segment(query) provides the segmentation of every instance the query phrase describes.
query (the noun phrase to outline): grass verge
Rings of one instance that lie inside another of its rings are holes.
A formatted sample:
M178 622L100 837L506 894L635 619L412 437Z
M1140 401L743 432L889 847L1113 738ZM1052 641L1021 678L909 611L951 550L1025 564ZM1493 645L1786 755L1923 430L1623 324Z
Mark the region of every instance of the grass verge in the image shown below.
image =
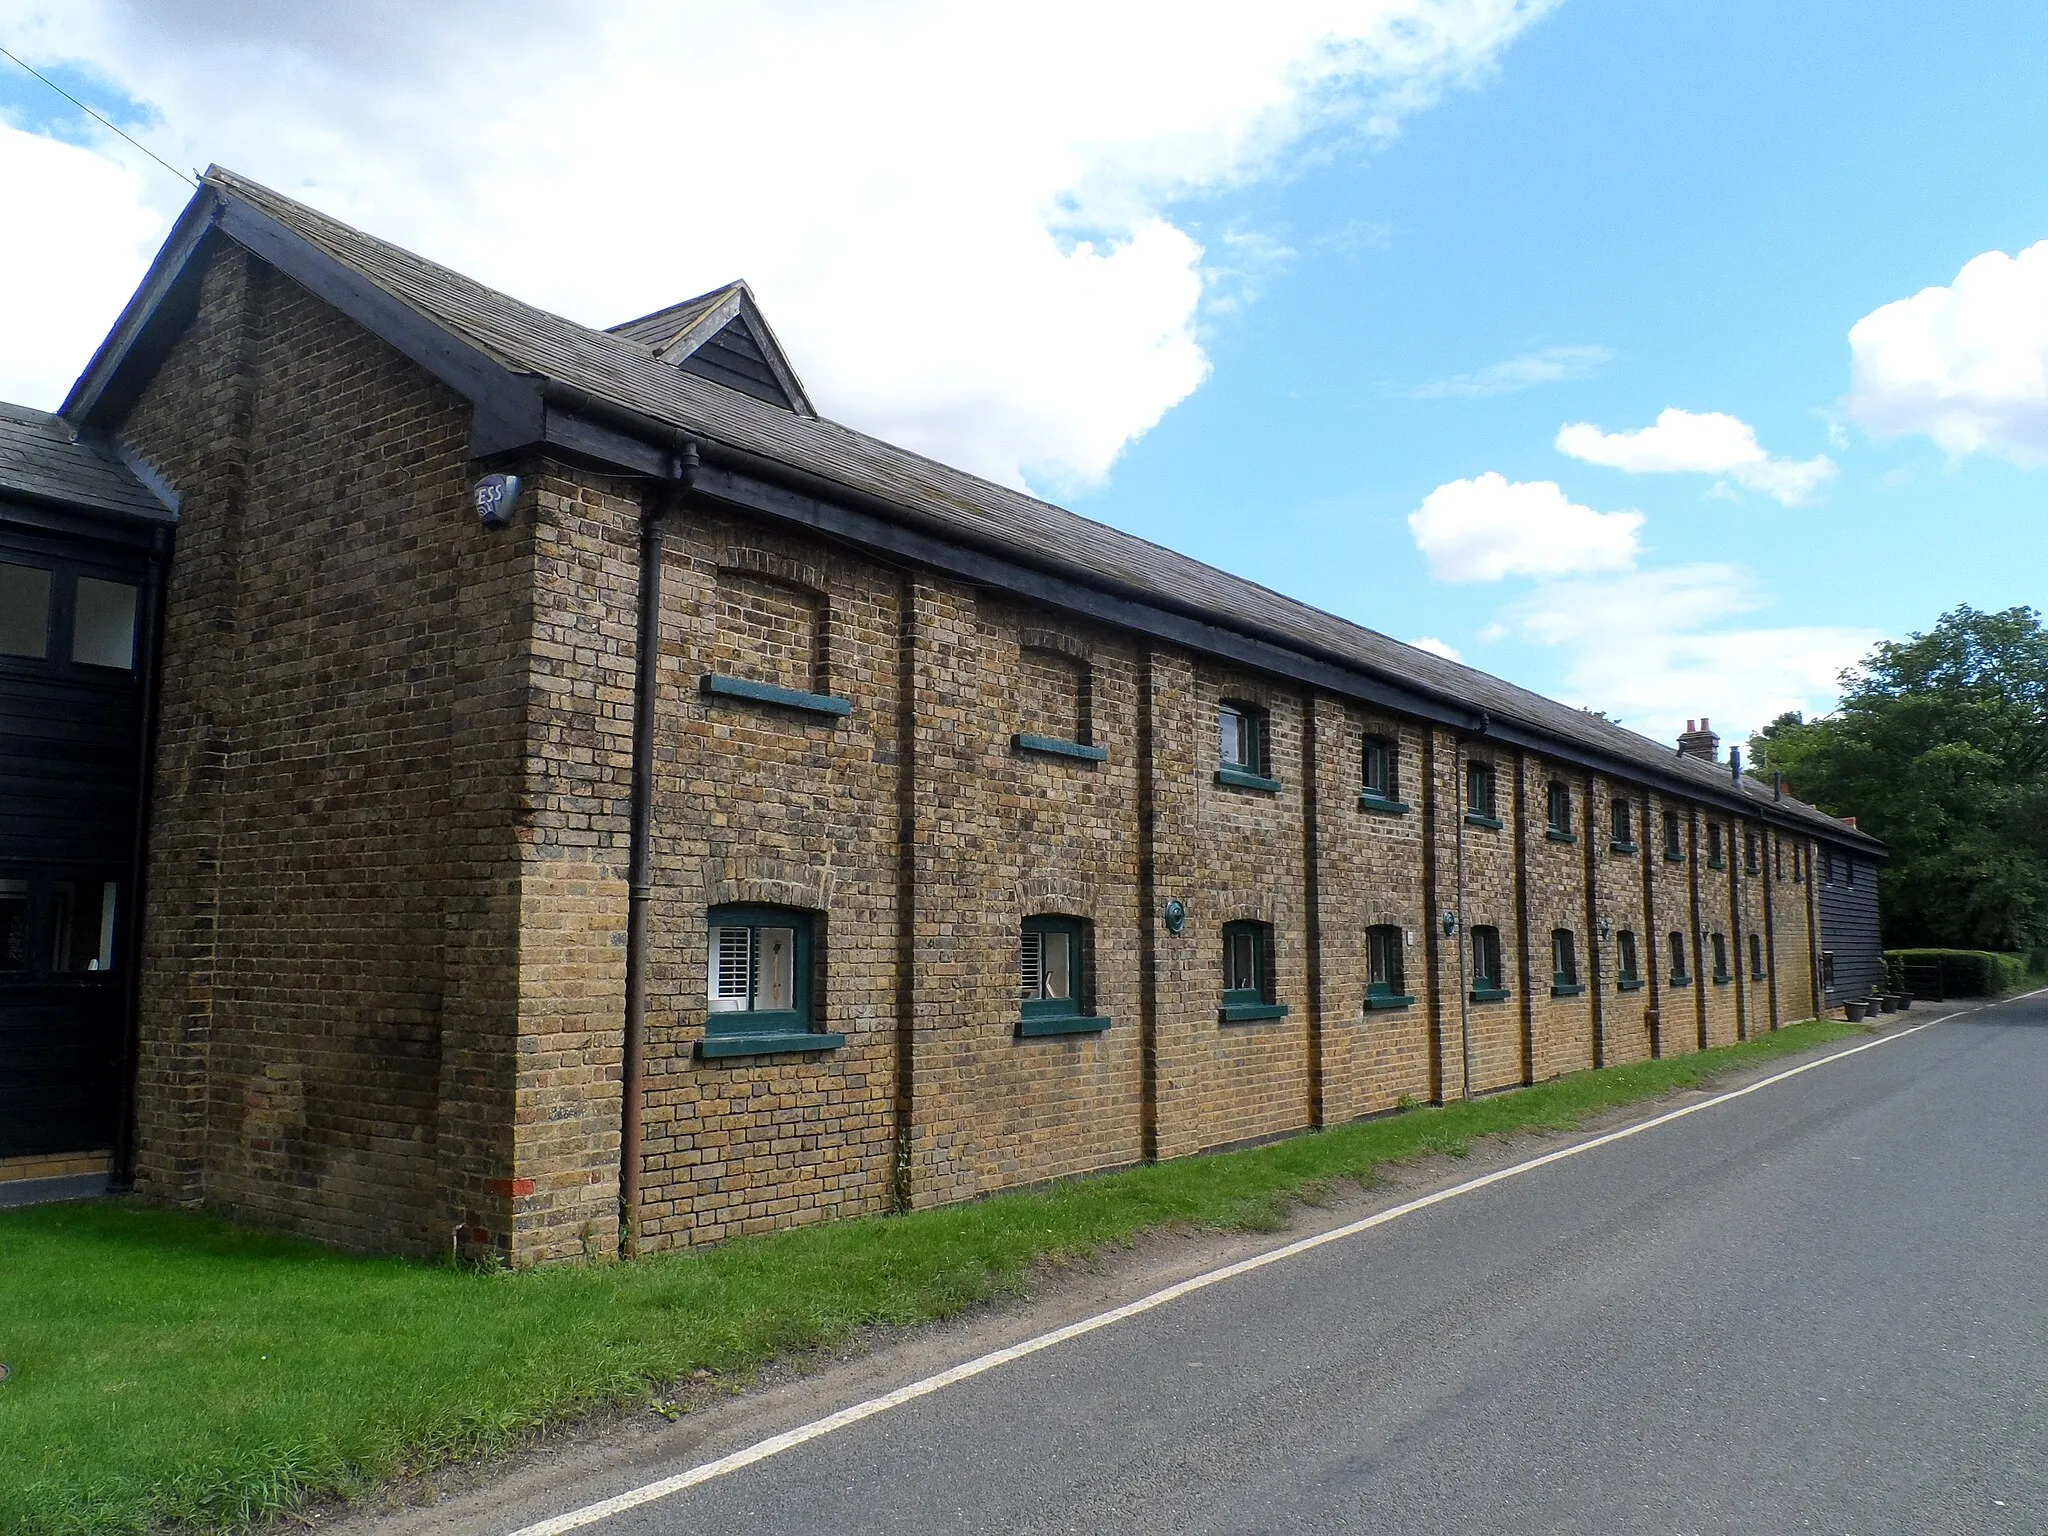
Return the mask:
M15 1368L0 1388L0 1529L50 1536L143 1530L163 1524L242 1528L321 1494L353 1495L403 1473L506 1449L533 1430L603 1408L645 1402L656 1387L699 1370L739 1373L781 1354L840 1342L863 1325L925 1323L1023 1287L1038 1263L1075 1260L1167 1224L1274 1229L1294 1202L1333 1181L1368 1178L1376 1167L1434 1153L1463 1156L1475 1138L1528 1129L1571 1129L1593 1114L1858 1032L1854 1026L1816 1021L1703 1054L1576 1074L1532 1088L1439 1109L1427 1107L1240 1152L1174 1161L949 1208L836 1223L636 1262L495 1274L349 1255L199 1215L112 1201L0 1211L0 1357Z

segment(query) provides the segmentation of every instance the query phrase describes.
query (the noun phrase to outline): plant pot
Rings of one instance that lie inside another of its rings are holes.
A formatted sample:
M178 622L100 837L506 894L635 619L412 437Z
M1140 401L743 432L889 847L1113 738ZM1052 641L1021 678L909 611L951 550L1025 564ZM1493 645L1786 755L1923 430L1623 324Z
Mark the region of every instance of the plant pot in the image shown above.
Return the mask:
M1890 996L1879 994L1872 999L1872 1007L1879 1013L1890 1013L1894 1011L1894 1005Z
M1846 1020L1851 1023L1858 1023L1863 1022L1866 1016L1867 1005L1859 1001L1851 1001L1844 1004Z
M1902 992L1897 995L1897 1000L1901 1009L1910 1009L1915 1000L1912 994L1908 992Z

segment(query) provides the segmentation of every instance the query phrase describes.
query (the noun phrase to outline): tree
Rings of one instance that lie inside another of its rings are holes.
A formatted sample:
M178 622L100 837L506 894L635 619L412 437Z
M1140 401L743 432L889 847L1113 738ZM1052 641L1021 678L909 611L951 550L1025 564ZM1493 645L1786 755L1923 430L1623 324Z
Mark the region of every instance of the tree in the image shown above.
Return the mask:
M1781 773L1794 793L1833 814L1855 814L1861 827L1889 845L1892 857L1880 878L1881 921L1887 945L1935 945L2006 950L2048 944L2048 630L2031 607L1986 614L1963 605L1942 616L1930 632L1879 644L1860 665L1842 674L1842 703L1833 715L1811 721L1784 714L1750 740L1751 759L1761 770Z

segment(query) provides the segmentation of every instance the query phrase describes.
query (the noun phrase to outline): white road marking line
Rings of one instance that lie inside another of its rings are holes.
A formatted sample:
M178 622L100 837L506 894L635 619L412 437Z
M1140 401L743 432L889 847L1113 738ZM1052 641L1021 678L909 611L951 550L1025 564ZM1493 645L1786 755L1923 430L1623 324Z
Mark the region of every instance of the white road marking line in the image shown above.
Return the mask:
M1182 1297L1332 1243L1348 1239L1412 1213L1670 1123L1854 1055L1883 1046L1974 1009L1941 1016L1801 1064L1752 1083L1391 1207L1375 1214L1195 1276L1125 1304L975 1358L678 1473L514 1531L509 1536L561 1536L758 1463L816 1439L1049 1348L1157 1308Z

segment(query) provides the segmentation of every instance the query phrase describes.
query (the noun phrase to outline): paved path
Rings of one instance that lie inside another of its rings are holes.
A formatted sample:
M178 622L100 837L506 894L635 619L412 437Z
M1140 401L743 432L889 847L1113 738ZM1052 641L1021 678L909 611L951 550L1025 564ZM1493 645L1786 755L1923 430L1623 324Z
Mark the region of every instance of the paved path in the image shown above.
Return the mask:
M609 1536L662 1533L1163 1532L2048 1532L2048 996L1974 1013L1279 1263L891 1410L730 1475L588 1527ZM617 1490L598 1486L505 1513L498 1530Z

